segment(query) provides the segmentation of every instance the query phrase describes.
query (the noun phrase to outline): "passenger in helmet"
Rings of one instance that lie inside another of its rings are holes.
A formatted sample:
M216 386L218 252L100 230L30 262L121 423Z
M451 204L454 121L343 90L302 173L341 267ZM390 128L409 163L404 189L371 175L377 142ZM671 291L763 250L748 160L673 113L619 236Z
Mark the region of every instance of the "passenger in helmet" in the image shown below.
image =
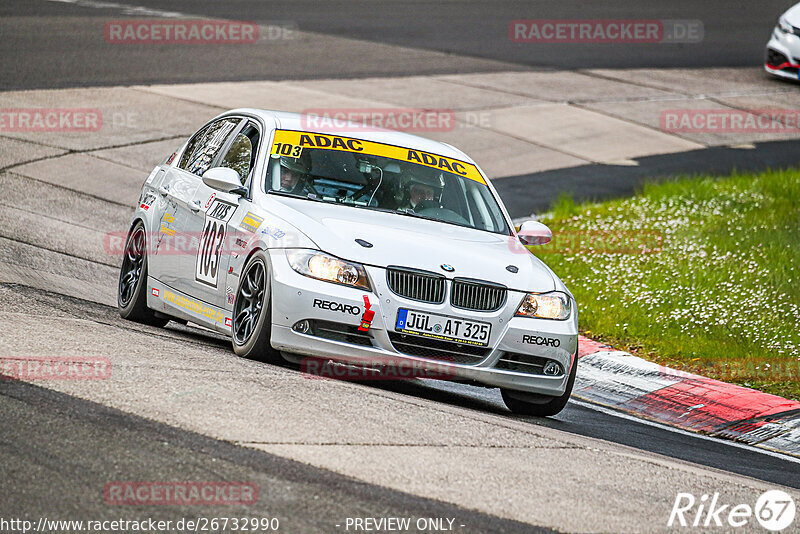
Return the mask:
M441 177L437 177L421 175L410 175L406 180L406 201L402 207L409 208L415 211L436 207L439 207L439 201L443 186Z

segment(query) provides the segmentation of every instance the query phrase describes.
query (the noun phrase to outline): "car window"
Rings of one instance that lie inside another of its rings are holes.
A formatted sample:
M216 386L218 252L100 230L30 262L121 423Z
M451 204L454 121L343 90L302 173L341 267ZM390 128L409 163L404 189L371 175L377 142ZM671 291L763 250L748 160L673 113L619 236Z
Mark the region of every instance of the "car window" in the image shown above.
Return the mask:
M244 185L255 162L255 158L258 144L259 134L257 127L250 122L236 137L221 162L220 166L232 168L238 172L242 183Z
M197 132L188 143L178 167L200 176L208 169L228 136L233 130L240 120L236 118L226 118L214 122Z

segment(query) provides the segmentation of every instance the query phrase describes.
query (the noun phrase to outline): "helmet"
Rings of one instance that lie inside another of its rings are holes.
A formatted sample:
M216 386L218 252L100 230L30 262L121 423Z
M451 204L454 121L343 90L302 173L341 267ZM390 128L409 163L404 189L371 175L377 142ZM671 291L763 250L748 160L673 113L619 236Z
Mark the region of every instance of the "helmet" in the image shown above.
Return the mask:
M434 191L440 191L444 186L444 181L441 173L437 176L412 174L408 174L406 180L406 187L410 190L413 186L418 184L427 186L434 189Z
M311 169L311 161L308 152L303 152L300 157L296 158L285 156L280 156L280 165L292 171L304 174L308 174Z

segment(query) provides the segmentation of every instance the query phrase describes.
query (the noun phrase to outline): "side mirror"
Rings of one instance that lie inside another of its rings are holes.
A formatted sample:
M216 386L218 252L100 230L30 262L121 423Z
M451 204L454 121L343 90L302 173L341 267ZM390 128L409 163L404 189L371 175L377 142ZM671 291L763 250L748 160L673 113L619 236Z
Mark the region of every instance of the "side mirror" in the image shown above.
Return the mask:
M543 245L549 243L552 239L552 231L545 225L537 221L525 221L522 225L518 233L517 234L520 241L525 245Z
M214 189L228 193L234 193L243 194L247 192L242 186L241 179L239 173L233 169L225 167L215 167L207 170L202 177L202 182Z

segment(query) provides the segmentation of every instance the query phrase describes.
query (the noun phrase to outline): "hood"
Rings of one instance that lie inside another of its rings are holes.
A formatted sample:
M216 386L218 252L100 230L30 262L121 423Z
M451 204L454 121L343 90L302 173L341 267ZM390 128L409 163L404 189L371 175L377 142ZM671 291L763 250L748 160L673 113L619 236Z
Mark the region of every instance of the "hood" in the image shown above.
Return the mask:
M782 15L786 20L790 24L796 27L800 27L800 4L797 4L789 9Z
M410 267L442 274L448 278L461 277L490 281L521 291L549 291L556 288L552 271L520 244L514 236L501 235L403 215L299 199L271 196L277 205L269 210L301 230L322 250L344 259L381 267L392 265ZM356 243L357 238L373 245L370 249ZM441 268L443 264L453 266L454 272L447 272ZM510 265L515 266L519 272L513 273L505 268Z

